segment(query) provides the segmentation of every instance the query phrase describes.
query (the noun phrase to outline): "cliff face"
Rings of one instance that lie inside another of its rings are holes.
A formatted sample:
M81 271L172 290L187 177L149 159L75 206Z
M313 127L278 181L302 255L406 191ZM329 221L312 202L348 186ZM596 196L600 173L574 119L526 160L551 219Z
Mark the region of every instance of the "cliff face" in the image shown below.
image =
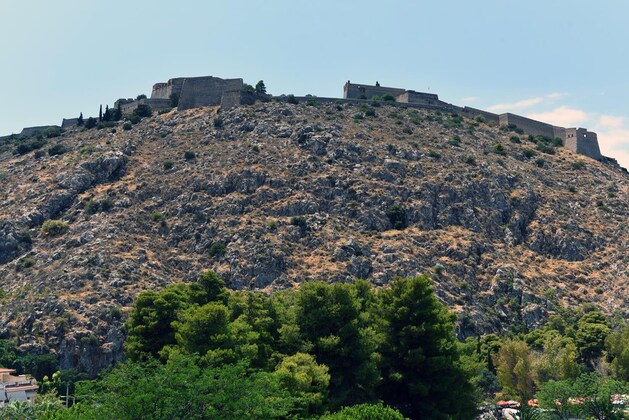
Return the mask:
M524 135L518 136L484 123L437 113L382 106L375 108L330 104L313 106L270 103L237 108L217 114L214 108L172 112L144 120L130 130L68 131L48 144L63 143L69 151L58 156L13 155L8 144L0 156L0 290L0 338L17 337L26 351L59 351L63 367L77 366L92 373L122 357L122 325L136 295L144 290L161 288L175 281L192 281L200 272L212 268L233 288L270 290L292 286L307 280L348 281L361 277L383 286L393 277L432 272L439 297L459 314L459 336L509 329L514 325L535 326L559 306L575 306L588 301L627 319L629 178L626 172L557 147L555 155L540 153ZM41 225L50 219L62 219L70 229L59 235L44 234Z

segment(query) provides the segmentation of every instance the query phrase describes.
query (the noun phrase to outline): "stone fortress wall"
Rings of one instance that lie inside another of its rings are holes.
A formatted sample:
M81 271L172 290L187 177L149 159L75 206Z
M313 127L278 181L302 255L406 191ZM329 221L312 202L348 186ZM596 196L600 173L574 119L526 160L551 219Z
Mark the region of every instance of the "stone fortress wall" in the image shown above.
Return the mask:
M369 100L374 96L381 96L387 93L393 94L397 103L403 103L417 107L424 107L432 109L439 109L445 112L450 112L469 118L473 118L479 115L483 116L487 121L496 123L502 126L514 126L521 129L528 134L544 136L550 138L560 138L566 148L576 153L598 160L602 160L596 133L583 128L566 128L556 126L511 113L495 114L489 112L468 107L460 107L440 101L437 95L396 88L355 84L348 81L344 87L344 99L351 100L361 99Z
M399 88L381 86L376 81L376 85L358 84L347 81L343 90L343 100L349 102L361 102L370 101L376 96L381 99L386 95L392 95L395 99L394 105L435 110L452 113L469 118L481 116L488 122L504 126L514 126L529 134L561 139L568 150L599 160L609 159L601 155L596 133L591 132L584 128L569 128L559 127L511 113L497 114L470 107L460 107L439 100L438 95ZM166 82L154 83L152 90L151 97L139 100L122 98L115 101L114 108L120 108L123 114L130 114L141 104L149 105L156 112L173 108L173 99L178 101L177 110L183 110L206 106L220 106L227 109L242 105L252 104L259 100L267 101L272 97L244 90L243 78L226 79L210 76L172 78ZM57 126L25 127L19 135L23 137L33 136L47 128ZM63 119L61 127L66 128L77 125L78 118ZM333 102L341 100L337 98L315 98L321 102ZM3 136L0 140L13 137ZM311 98L299 98L305 100Z

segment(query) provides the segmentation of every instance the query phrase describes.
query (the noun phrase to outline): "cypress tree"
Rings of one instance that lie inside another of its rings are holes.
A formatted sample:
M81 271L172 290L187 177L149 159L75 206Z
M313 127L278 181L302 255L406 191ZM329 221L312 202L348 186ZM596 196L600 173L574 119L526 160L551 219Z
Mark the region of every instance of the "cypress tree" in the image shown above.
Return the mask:
M77 123L78 126L82 126L84 124L84 120L82 112L81 112L78 118Z
M102 104L100 105L99 114L99 121L100 123L103 119L103 117Z

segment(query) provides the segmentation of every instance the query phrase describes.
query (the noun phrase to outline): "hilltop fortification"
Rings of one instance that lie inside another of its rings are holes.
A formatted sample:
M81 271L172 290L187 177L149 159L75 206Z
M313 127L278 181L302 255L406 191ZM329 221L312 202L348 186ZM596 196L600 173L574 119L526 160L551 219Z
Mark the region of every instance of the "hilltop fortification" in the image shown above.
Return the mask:
M343 99L306 97L297 100L314 100L322 102L370 102L375 99L386 100L399 106L441 111L469 118L477 118L482 117L484 121L512 129L518 129L525 133L535 136L542 136L552 140L557 139L569 150L596 160L615 161L601 154L596 133L589 131L585 128L568 128L556 126L511 113L497 114L466 106L462 107L441 101L437 94L419 92L402 88L380 86L378 82L374 85L352 83L348 80L343 89ZM120 110L122 115L130 114L141 105L148 105L155 112L165 111L176 107L179 111L206 106L219 106L225 110L244 105L251 105L257 101L282 100L286 97L274 97L254 91L245 85L242 78L224 79L212 76L201 77L178 77L154 84L150 98L130 99L121 98L115 101L114 108ZM20 137L34 136L52 126L24 128ZM78 118L64 118L61 127L68 128L78 124ZM1 141L12 136L4 136Z
M344 99L365 100L370 100L375 97L383 98L386 94L393 96L395 102L421 108L437 109L467 117L481 116L487 121L493 122L503 126L521 129L525 133L537 136L543 136L551 139L559 138L568 150L600 161L604 157L601 155L596 133L591 132L584 128L567 128L556 126L511 113L495 114L490 112L467 107L461 107L440 101L438 95L434 94L417 92L400 88L383 87L378 84L374 85L354 84L349 81L344 85Z

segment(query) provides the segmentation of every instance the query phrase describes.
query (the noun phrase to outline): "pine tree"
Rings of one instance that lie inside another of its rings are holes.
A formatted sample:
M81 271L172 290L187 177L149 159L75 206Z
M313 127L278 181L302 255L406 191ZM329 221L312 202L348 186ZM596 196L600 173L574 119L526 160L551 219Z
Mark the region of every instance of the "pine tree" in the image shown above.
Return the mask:
M435 297L428 275L412 278L400 278L393 281L390 288L379 293L383 340L382 351L382 379L380 393L385 402L399 409L403 414L412 418L423 418L440 419L453 418L462 419L474 417L474 408L472 388L460 365L454 330L454 314L450 313Z

